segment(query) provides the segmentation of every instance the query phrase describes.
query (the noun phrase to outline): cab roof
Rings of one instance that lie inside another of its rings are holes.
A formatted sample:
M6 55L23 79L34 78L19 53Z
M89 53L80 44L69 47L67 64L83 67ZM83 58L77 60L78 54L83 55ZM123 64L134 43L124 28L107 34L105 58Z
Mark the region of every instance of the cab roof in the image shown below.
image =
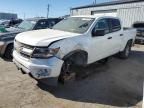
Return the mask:
M108 18L117 18L118 20L118 18L114 16L102 15L81 15L77 16L70 16L73 17L79 17L88 18L92 18L97 19L101 17Z

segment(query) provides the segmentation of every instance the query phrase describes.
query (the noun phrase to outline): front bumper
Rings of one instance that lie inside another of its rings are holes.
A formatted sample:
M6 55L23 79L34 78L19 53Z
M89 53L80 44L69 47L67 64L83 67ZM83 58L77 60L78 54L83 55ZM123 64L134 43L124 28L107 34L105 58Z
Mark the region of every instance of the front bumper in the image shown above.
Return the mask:
M13 59L14 57L13 61L14 63L17 67L17 68L21 70L27 74L29 74L36 79L40 79L51 78L58 77L60 75L61 69L63 62L63 61L55 57L50 58L46 59L38 59L30 58L32 59L27 59L23 57L15 51L13 53Z

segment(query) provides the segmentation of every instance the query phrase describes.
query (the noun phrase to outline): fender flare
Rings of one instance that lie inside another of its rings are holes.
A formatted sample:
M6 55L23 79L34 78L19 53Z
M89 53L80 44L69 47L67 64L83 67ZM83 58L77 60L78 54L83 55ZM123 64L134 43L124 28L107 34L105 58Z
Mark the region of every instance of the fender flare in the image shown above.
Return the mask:
M78 59L74 59L74 60L77 65L86 65L88 60L88 53L86 51L82 50L78 49L80 50L75 50L70 52L64 56L62 60L64 60L64 61L69 58L73 56L74 55L78 56ZM80 61L80 59L81 59L81 60Z

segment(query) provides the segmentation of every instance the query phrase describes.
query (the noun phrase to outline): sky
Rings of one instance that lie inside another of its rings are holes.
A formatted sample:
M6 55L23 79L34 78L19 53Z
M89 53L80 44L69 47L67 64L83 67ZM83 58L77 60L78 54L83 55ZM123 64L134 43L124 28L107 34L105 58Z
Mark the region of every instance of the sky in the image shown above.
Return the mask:
M1 0L0 5L0 12L6 12L13 13L17 13L19 18L24 18L24 17L26 18L39 17L43 16L41 17L46 17L47 13L47 4L50 4L50 8L49 17L56 17L63 16L69 14L70 14L70 8L80 6L91 4L95 1L93 0ZM107 1L111 1L109 0L97 0L97 3L105 2Z

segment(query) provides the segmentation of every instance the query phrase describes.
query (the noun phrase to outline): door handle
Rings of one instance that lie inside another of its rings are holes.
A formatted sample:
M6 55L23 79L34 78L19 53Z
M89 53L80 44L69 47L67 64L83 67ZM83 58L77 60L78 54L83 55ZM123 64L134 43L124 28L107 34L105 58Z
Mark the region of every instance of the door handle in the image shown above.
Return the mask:
M120 34L120 36L123 36L123 34Z
M108 39L112 39L112 37L108 37Z

